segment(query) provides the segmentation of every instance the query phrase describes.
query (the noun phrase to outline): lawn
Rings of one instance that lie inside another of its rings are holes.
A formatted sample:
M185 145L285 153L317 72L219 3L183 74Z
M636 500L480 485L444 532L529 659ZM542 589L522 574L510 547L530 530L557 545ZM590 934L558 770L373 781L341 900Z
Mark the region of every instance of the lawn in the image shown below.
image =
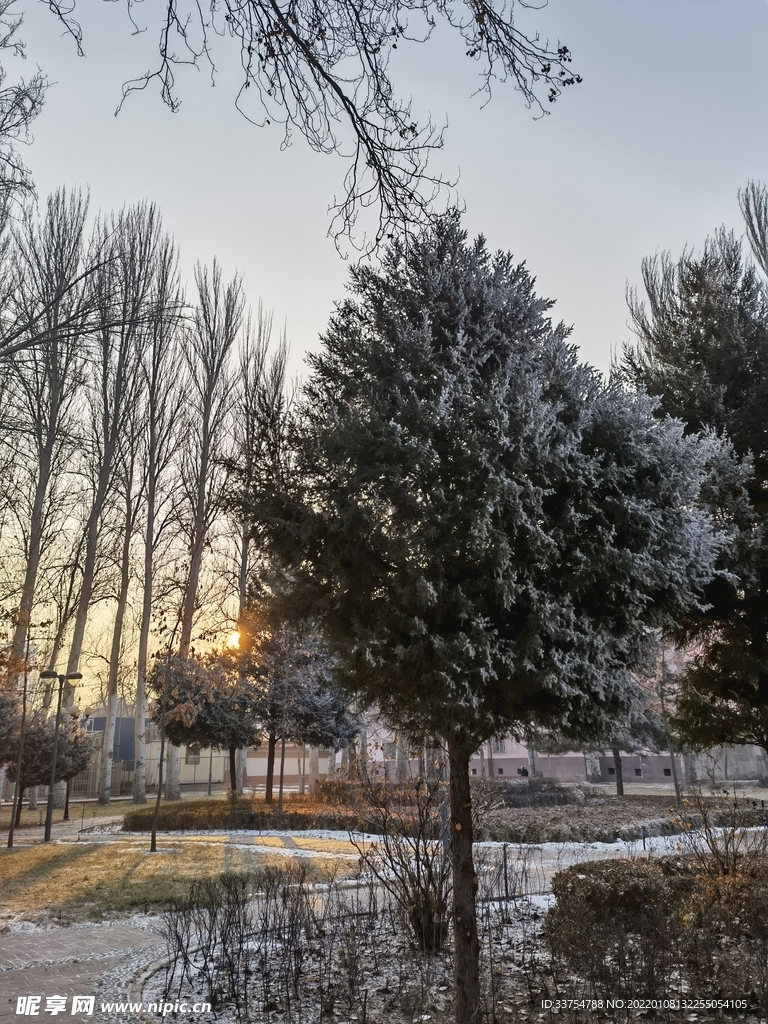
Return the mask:
M97 818L121 816L125 813L127 809L133 806L128 800L113 801L108 805L100 805L95 802L70 802L70 822L74 824L82 821L85 825ZM20 829L44 825L46 813L46 802L44 798L33 811L25 807L22 810ZM4 803L0 810L0 830L8 830L10 824L11 810L11 803ZM53 808L53 824L63 821L64 808Z
M18 919L66 923L155 910L187 892L191 880L202 877L217 876L223 871L247 871L259 866L285 863L285 855L266 853L227 842L223 837L211 837L204 842L197 837L175 838L160 836L157 854L149 854L149 837L128 837L105 842L72 841L0 851L0 930L3 920ZM306 861L312 877L319 881L352 865L340 860L313 859L308 849Z

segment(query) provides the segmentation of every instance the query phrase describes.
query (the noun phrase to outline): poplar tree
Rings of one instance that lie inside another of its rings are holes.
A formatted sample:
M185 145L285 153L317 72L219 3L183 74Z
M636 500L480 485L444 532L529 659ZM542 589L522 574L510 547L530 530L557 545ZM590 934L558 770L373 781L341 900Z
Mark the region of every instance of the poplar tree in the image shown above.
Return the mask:
M596 372L578 361L566 329L546 316L552 303L536 295L531 274L508 253L490 254L482 237L469 244L456 213L438 220L409 245L395 240L379 267L359 266L351 270L351 296L336 308L312 366L295 428L293 473L252 494L249 504L254 521L268 526L271 553L285 568L286 612L318 622L337 660L337 680L416 742L427 736L448 746L457 1024L480 1020L480 996L469 759L490 736L538 727L595 737L630 704L631 669L644 661L650 629L666 629L697 600L712 571L720 540L695 500L719 444L714 438L684 437L681 423L653 417L653 401L604 384Z

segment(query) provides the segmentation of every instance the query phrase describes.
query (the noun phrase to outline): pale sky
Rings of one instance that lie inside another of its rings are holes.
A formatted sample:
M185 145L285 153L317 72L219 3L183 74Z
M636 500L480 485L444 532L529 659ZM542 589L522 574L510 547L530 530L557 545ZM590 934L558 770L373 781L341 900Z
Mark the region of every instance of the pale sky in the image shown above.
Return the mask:
M572 325L583 358L606 370L612 349L629 338L624 286L639 281L641 257L666 248L677 256L686 244L699 248L707 235L722 223L741 230L736 191L750 179L768 180L767 0L550 0L547 10L526 12L519 22L569 46L584 84L567 89L548 117L535 121L517 92L500 84L487 107L471 95L477 86L476 69L458 40L445 30L424 46L402 44L393 73L399 93L414 98L414 111L448 123L445 148L433 165L458 181L470 234L485 233L492 247L510 249L535 274L539 292L557 301L552 316ZM194 262L218 256L226 274L242 273L250 302L263 301L279 325L286 322L296 370L305 351L316 348L334 302L343 298L347 269L327 235L329 205L340 190L346 166L340 157L314 155L299 136L290 149L281 153L279 128L252 128L232 107L237 80L227 66L237 57L226 45L219 47L220 73L215 89L204 71L179 72L180 113L170 113L152 88L133 96L115 118L122 83L151 66L155 35L132 36L123 3L80 2L86 57L80 57L44 4L26 2L27 66L38 64L54 82L25 156L42 197L60 184L90 186L93 207L107 209L146 198L157 202L181 249L183 271L189 277Z

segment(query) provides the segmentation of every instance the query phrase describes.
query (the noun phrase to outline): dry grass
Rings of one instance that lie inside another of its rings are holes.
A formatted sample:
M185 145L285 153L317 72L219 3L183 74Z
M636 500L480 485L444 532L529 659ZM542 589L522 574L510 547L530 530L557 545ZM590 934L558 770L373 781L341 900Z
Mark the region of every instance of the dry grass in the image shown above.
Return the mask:
M95 802L70 802L70 824L77 825L83 822L86 826L96 819L122 816L128 809L134 806L128 801L114 801L107 805L101 806ZM46 803L44 799L39 802L36 810L30 810L25 807L22 811L20 828L40 827L45 823L46 809ZM0 809L0 830L8 830L10 824L11 804L6 802ZM54 808L53 815L53 824L63 821L63 808Z
M269 864L284 864L284 856L253 850L212 837L204 843L191 837L182 841L161 835L157 854L148 853L148 839L130 839L106 842L73 842L0 851L0 918L39 921L54 919L61 922L92 920L162 907L171 899L185 894L192 879L219 875L223 871L246 871ZM308 849L309 872L319 881L340 868L346 871L347 863L322 859L313 860Z

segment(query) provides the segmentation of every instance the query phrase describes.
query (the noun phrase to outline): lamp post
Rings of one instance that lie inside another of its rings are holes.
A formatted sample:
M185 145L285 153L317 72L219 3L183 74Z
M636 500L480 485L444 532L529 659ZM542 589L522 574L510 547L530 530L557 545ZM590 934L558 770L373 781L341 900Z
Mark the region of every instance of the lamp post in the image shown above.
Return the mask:
M44 679L57 679L59 684L58 688L57 705L55 724L51 771L47 803L44 837L44 842L50 842L51 836L56 766L58 741L60 726L62 698L64 686L67 682L73 685L82 678L82 674L78 672L72 672L65 674L58 674L52 670L45 670L39 676Z

